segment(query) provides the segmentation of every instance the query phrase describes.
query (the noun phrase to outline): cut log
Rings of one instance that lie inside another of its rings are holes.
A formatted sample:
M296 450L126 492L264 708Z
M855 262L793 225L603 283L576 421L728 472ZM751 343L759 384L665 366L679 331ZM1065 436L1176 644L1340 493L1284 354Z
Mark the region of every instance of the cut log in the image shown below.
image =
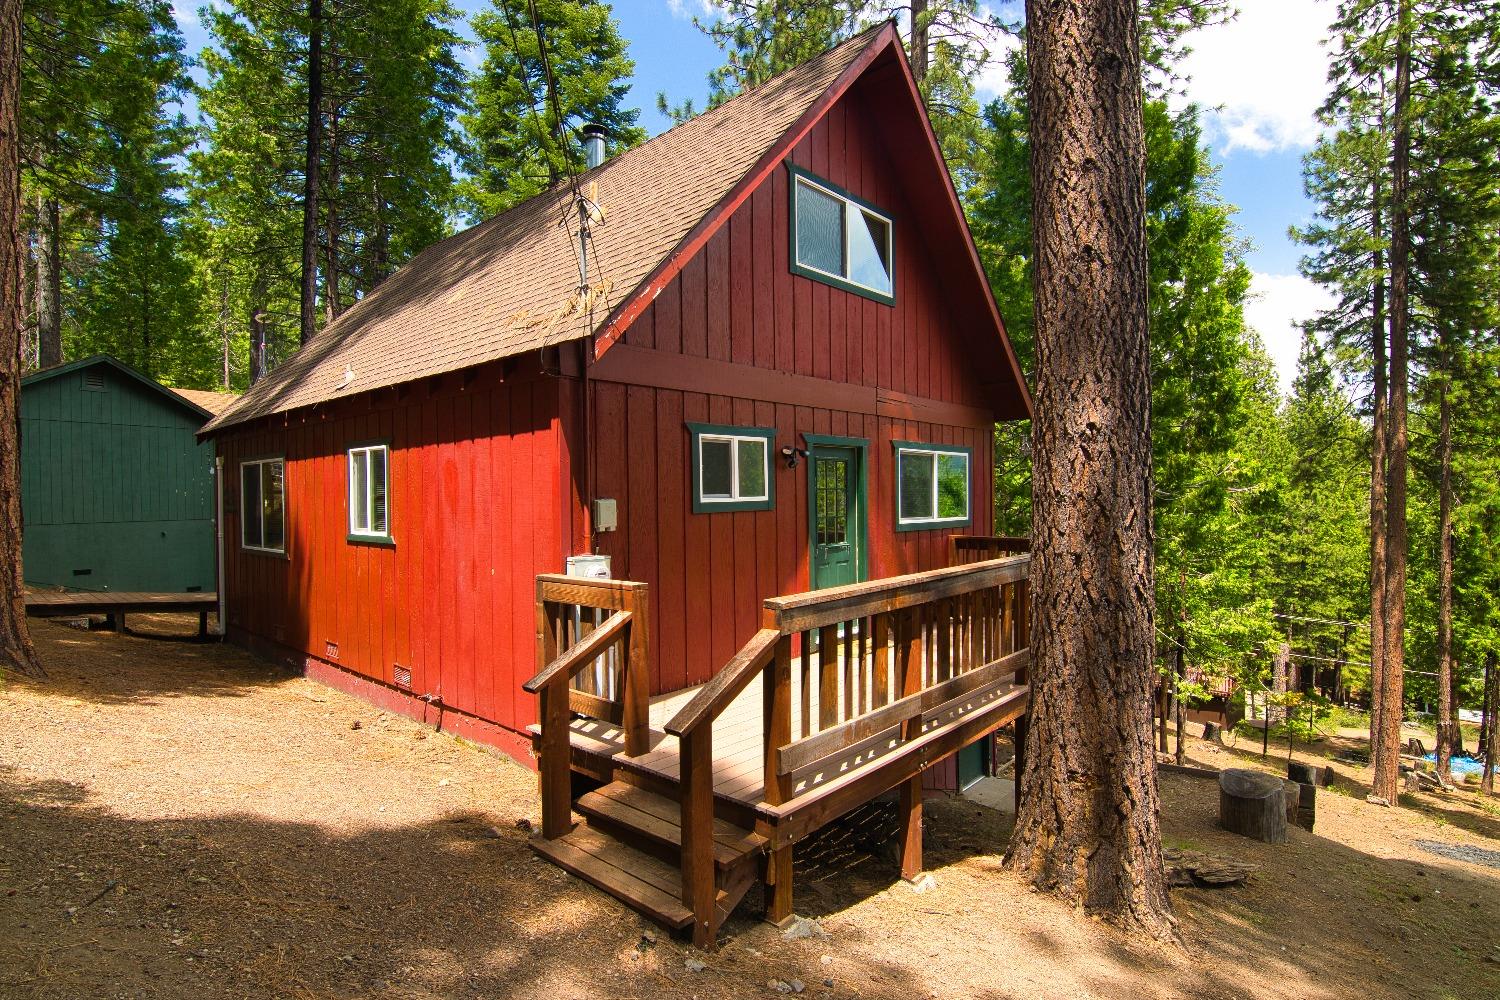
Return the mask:
M1302 784L1298 782L1289 780L1284 782L1283 791L1286 821L1289 827L1297 823Z
M1315 819L1317 786L1309 783L1298 783L1288 782L1296 785L1298 790L1298 800L1295 815L1289 815L1289 820L1309 832L1313 831Z
M1287 776L1290 780L1304 784L1313 785L1326 784L1323 775L1324 768L1316 765L1293 760L1288 762Z
M1219 887L1243 884L1256 869L1256 865L1194 851L1172 848L1164 848L1163 855L1167 870L1169 887Z
M1274 775L1247 769L1226 769L1219 774L1220 798L1220 823L1226 830L1269 843L1284 843L1287 838L1287 807L1283 781Z

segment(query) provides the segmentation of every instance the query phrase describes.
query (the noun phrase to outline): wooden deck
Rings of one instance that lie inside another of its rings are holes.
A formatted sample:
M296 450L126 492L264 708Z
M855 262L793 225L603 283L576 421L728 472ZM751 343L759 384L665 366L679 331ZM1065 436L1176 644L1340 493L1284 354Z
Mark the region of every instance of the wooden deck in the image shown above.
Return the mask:
M574 755L588 762L578 768L586 773L601 773L612 766L675 785L680 781L680 739L665 732L665 726L705 688L705 684L653 697L648 707L650 750L636 758L624 754L624 732L619 726L593 718L577 716L570 722ZM757 675L712 724L714 795L725 802L757 812L764 800L765 742L762 723L763 679ZM793 790L799 794L811 791L875 759L879 749L888 752L901 744L899 726L892 726L883 734L887 740L863 749L861 753L842 756L802 780ZM1012 683L995 692L1008 705L1017 704L1027 688ZM994 698L955 707L947 723L975 709L989 706ZM812 715L819 712L818 692L815 686L811 701ZM794 709L793 720L794 731L801 731L800 712ZM812 656L812 666L816 671L819 658ZM766 815L775 817L774 810L766 810Z
M707 684L649 699L649 592L643 583L538 577L538 673L524 688L540 696L540 723L532 729L540 758L542 828L533 844L539 853L671 928L688 928L699 947L714 948L718 928L757 878L766 885L766 919L779 924L791 918L792 847L815 830L890 790L901 792L900 875L913 879L921 870L921 775L927 768L1013 720L1021 747L1028 700L1027 556L979 558L1016 547L1014 539L988 539L954 550L956 566L941 570L766 600L761 628ZM587 776L598 788L575 784L574 775Z
M92 614L103 614L109 616L112 627L123 630L125 626L125 616L129 613L191 612L199 614L199 635L207 636L207 614L217 610L218 599L216 592L96 592L71 591L27 594L25 598L26 614L32 617L76 617Z

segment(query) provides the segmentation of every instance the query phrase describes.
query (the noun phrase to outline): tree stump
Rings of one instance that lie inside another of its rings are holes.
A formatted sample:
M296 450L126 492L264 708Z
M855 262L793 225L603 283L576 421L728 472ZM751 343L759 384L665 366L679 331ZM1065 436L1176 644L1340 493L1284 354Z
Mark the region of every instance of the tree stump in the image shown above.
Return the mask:
M1269 843L1284 843L1287 839L1287 801L1283 781L1274 775L1247 769L1226 769L1219 774L1220 796L1220 823L1226 830Z

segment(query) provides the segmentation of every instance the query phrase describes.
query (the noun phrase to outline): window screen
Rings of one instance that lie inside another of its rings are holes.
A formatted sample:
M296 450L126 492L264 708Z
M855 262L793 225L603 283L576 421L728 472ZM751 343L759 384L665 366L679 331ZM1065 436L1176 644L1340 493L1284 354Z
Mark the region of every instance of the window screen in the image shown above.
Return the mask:
M889 303L893 294L893 226L889 217L818 179L794 169L793 196L794 272Z

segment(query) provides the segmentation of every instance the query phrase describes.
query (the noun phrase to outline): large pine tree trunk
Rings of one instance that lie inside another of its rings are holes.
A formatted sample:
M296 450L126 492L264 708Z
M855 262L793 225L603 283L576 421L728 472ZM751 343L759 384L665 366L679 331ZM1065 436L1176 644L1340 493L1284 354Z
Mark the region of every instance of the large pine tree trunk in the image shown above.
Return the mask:
M1439 518L1437 548L1439 602L1438 606L1436 668L1438 676L1436 750L1438 778L1445 783L1451 780L1450 762L1455 749L1458 726L1455 716L1452 643L1453 633L1453 548L1452 543L1453 497L1452 466L1453 456L1451 398L1448 381L1451 376L1451 337L1445 327L1440 333L1439 356Z
M1005 863L1028 882L1115 922L1167 940L1177 934L1164 880L1155 761L1151 746L1154 618L1149 361L1140 54L1136 5L1130 0L1027 0L1027 51L1030 73L1037 371L1034 476L1031 650L1032 701L1020 809Z
M22 563L22 525L20 501L19 436L20 342L23 319L20 295L22 268L19 109L19 72L21 53L21 0L0 0L0 568L0 588L0 666L38 677L43 675L30 638L25 614Z
M1392 167L1390 278L1390 409L1387 426L1386 550L1383 609L1383 680L1379 697L1380 719L1374 755L1373 795L1393 804L1397 801L1404 683L1405 588L1407 572L1408 358L1410 226L1408 205L1410 140L1410 12L1405 0L1399 6Z
M53 197L40 196L37 205L37 278L36 282L38 339L38 368L44 369L60 365L63 359L61 327L60 222L60 209L58 201Z
M1385 680L1384 661L1384 607L1386 532L1386 515L1388 394L1385 297L1384 254L1379 248L1384 237L1379 182L1377 177L1372 197L1372 240L1376 246L1373 263L1374 276L1371 338L1373 362L1369 555L1370 559L1371 699L1370 745L1373 754L1378 744L1382 698Z
M311 340L317 329L316 305L317 289L320 158L322 143L322 43L323 15L322 0L309 0L308 87L307 112L305 133L306 151L305 159L300 304L300 340L304 344Z

